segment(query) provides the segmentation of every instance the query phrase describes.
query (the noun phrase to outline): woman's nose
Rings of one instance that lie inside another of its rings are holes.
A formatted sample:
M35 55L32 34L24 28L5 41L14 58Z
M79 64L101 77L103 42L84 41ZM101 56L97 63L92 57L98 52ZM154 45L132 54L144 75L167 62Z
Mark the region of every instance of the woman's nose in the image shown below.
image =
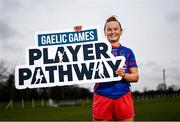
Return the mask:
M111 33L115 33L115 31L113 30L111 30Z

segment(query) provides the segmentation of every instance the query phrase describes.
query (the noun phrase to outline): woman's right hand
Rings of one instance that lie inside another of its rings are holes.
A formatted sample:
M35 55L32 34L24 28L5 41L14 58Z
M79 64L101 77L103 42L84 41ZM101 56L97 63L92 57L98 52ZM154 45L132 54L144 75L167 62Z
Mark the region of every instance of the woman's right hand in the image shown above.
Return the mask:
M75 27L74 25L74 29L77 33L78 32L82 31L82 25L76 25Z

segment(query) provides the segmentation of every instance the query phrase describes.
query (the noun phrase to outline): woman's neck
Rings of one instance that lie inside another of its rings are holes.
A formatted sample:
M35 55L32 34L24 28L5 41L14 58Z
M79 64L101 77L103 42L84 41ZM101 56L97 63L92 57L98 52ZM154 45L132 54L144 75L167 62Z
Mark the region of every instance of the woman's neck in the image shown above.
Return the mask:
M119 47L120 45L120 43L118 42L114 43L111 43L111 46L114 47Z

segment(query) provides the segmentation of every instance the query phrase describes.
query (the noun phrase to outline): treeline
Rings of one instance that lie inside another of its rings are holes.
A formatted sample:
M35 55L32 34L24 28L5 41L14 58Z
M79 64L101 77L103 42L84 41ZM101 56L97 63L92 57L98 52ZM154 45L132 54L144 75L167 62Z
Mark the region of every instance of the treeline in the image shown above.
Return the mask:
M152 90L142 92L136 91L133 92L133 99L139 101L137 100L142 100L157 99L163 99L169 97L167 98L174 97L180 97L180 89L174 89L174 87L171 87L175 85L172 85L172 86L170 86L166 89L162 89Z
M46 100L50 99L59 100L63 99L64 100L69 99L67 100L76 99L91 99L93 94L87 89L85 88L78 87L77 85L67 86L59 86L47 88L40 88L28 89L19 90L15 88L14 81L14 76L12 73L10 76L9 74L8 80L5 82L0 82L0 101L9 101L10 99L15 100L22 100L20 99L29 100L33 99L35 100L39 100L43 99Z
M87 99L92 99L94 94L87 89L86 88L82 88L76 85L68 86L59 86L47 88L40 88L28 89L19 90L15 88L14 82L14 75L12 74L10 75L9 75L6 81L7 82L0 82L0 101L8 101L12 99L13 100L19 100L23 99L25 100L29 100L33 99L38 100L44 99L45 100L51 99L56 100L68 100ZM136 100L147 99L159 99L169 97L180 96L180 88L174 85L167 87L166 86L166 85L162 83L158 85L156 90L147 90L147 88L145 88L143 92L135 91L133 93L133 98Z

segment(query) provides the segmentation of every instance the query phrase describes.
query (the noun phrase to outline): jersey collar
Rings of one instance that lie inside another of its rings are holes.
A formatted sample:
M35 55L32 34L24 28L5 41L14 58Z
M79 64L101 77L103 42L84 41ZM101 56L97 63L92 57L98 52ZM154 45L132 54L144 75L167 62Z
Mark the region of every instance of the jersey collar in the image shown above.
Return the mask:
M114 46L113 44L112 48L117 48L121 47L121 44L117 45L119 46Z

